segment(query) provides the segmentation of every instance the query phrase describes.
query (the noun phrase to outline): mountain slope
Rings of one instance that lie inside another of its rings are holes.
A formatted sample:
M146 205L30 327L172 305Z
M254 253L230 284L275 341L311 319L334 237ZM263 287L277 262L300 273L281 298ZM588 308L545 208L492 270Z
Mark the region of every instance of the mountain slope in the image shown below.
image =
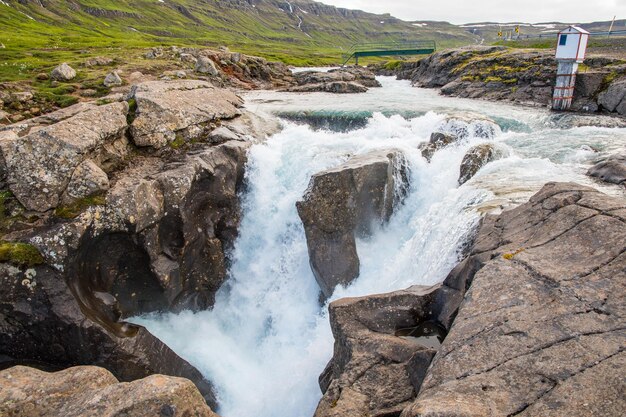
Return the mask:
M45 55L48 50L59 52L98 47L141 47L157 45L226 45L234 49L296 64L335 63L342 52L356 42L381 42L420 39L435 39L442 48L475 42L476 36L445 22L435 27L419 26L385 15L377 15L360 11L338 8L307 0L123 0L119 1L105 0L0 0L0 40L6 47L0 54L17 54L34 50Z

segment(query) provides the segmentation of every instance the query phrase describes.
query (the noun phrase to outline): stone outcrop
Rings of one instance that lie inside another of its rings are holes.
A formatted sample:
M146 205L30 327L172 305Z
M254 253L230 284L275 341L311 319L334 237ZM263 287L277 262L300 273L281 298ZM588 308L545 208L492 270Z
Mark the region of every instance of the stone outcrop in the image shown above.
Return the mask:
M199 56L195 63L195 71L202 74L207 74L211 76L216 76L219 74L212 60L205 56Z
M53 69L50 74L50 78L57 81L70 81L76 77L76 71L70 66L66 63L62 63Z
M156 82L138 89L133 97L142 113L136 115L125 100L107 104L83 103L0 129L0 184L8 186L13 193L3 193L3 214L16 216L9 229L2 223L3 242L32 254L31 259L7 258L4 249L0 270L3 289L0 293L0 361L3 365L36 363L51 369L92 364L108 368L120 381L131 381L157 373L185 377L193 381L211 406L216 404L210 382L145 329L123 321L128 317L149 312L210 308L216 291L226 279L227 255L235 240L240 220L239 198L248 146L280 128L275 120L236 109L240 99L231 93L194 80L191 84ZM154 120L155 127L181 134L181 129L194 138L189 142L179 141L159 150L136 148L129 140L128 123L134 119ZM159 104L159 117L149 114L152 102ZM122 100L121 93L110 100ZM172 91L172 83L181 90Z
M621 393L625 388L622 371L626 362L623 300L626 258L626 201L605 195L593 189L569 183L549 183L527 203L498 215L489 215L484 220L469 256L452 270L441 286L432 288L414 287L394 293L334 301L330 306L331 325L336 339L334 356L319 380L324 394L315 417L341 415L401 415L405 417L523 415L597 415L620 416L626 403ZM407 334L420 336L436 333L444 340L440 347L422 346L407 349L406 340L421 345L425 341L400 337Z
M464 156L460 166L459 185L463 184L473 177L483 166L492 161L499 158L501 156L500 152L496 149L495 145L490 143L484 143L470 148Z
M617 154L611 156L605 160L599 162L593 166L587 171L587 175L598 178L606 182L616 184L620 184L626 187L626 154Z
M60 416L73 417L95 415L116 417L165 416L182 415L200 417L217 417L206 404L195 386L189 380L161 375L154 375L128 383L121 383L109 372L103 368L88 366L75 367L52 373L22 366L16 366L0 372L0 414L9 417L18 417Z
M124 135L127 128L126 115L129 107L126 102L85 108L81 107L82 111L48 126L32 126L28 123L0 133L0 149L7 168L9 188L26 208L41 212L57 207L64 194L71 199L73 190L66 190L72 179L84 174L93 176L87 178L78 178L78 181L89 181L100 186L105 186L101 171L95 174L93 169L84 169L86 163L93 167L93 160L106 160L111 158L120 157L126 142ZM68 109L64 114L72 114ZM83 186L82 193L88 190ZM92 163L86 162L91 159Z
M439 132L433 132L430 137L429 142L420 143L419 148L423 157L430 162L435 152L458 141L458 137L454 134Z
M286 91L295 92L318 92L343 93L359 93L366 92L369 87L380 87L380 83L375 78L375 74L367 69L359 67L348 67L346 68L334 69L327 72L309 71L299 72L293 75L297 85L286 89Z
M393 211L402 200L408 186L408 169L402 154L396 150L378 150L353 157L340 166L315 174L312 178L303 199L296 204L305 229L311 267L322 292L325 297L330 296L336 285L346 285L359 275L359 260L357 255L355 238L369 235L373 228L389 219Z
M231 119L241 114L239 108L243 103L241 99L231 91L215 87L207 82L195 80L180 80L178 81L149 81L134 86L130 97L136 101L136 116L131 126L131 132L134 143L138 146L149 146L158 149L176 140L177 136L186 141L199 139L206 135L211 129L210 122L221 119Z

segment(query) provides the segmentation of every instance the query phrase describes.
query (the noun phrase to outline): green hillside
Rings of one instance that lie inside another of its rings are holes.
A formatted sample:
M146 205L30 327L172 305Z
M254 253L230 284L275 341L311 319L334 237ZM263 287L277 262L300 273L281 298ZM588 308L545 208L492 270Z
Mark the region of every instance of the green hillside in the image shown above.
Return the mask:
M378 15L326 5L308 0L296 0L289 2L282 0L116 0L0 0L0 42L6 47L0 50L0 80L20 79L62 60L70 62L90 55L121 54L120 49L139 48L161 45L194 46L213 46L226 45L231 49L297 65L336 64L343 51L356 42L380 42L422 39L435 39L440 47L449 47L476 42L475 36L456 26L440 22L431 22L427 25L417 25L394 18L389 15Z

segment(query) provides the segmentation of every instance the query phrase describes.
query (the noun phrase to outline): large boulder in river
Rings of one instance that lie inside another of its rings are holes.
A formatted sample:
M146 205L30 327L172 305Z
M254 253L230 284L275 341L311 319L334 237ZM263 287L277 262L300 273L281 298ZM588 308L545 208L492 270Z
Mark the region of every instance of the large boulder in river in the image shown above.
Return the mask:
M485 218L470 257L460 265L473 264L471 286L446 338L436 355L414 403L403 411L402 417L518 415L523 416L601 415L606 416L621 416L626 406L624 371L626 364L625 296L626 289L626 200L607 196L593 189L569 183L548 183L527 203L498 215Z
M458 181L459 185L463 184L473 177L484 165L498 158L500 154L493 144L489 143L482 143L484 144L477 145L469 149L464 156L460 168L460 173Z
M298 213L303 222L306 234L311 267L322 292L326 298L331 295L336 285L346 285L359 275L359 260L357 255L355 238L368 236L374 227L388 220L394 209L401 201L408 185L408 169L402 153L396 150L377 150L361 155L355 156L340 166L315 174L312 178L302 201L297 202Z
M593 166L587 171L587 175L601 179L603 181L610 183L626 185L626 154L617 154L611 156L605 160L598 163Z
M126 116L129 104L122 102L99 106L81 107L75 115L67 109L64 114L68 117L50 125L33 126L33 120L0 133L0 152L6 164L9 188L26 208L41 212L57 207L69 184L78 175L76 171L86 160L106 160L113 156L108 154L119 154L119 147L123 148L126 141L124 136L127 126ZM97 178L82 178L104 186L101 172L97 172ZM80 175L87 175L96 171L83 169Z
M430 162L433 156L436 151L454 143L458 141L458 137L454 134L439 132L433 132L430 137L429 142L420 143L419 148L423 157Z
M130 97L136 101L136 114L131 126L131 133L134 143L138 146L150 146L158 149L179 138L187 141L203 138L211 129L210 123L220 119L231 119L241 114L239 108L243 103L240 97L228 90L215 87L207 82L196 80L179 80L177 81L149 81L134 86Z
M181 415L201 417L217 417L206 404L195 386L189 380L161 375L154 375L128 383L121 383L106 369L93 366L79 366L52 373L22 366L16 366L0 372L0 414L4 416L27 417L54 416L74 417L85 416L137 417L144 416L170 416Z

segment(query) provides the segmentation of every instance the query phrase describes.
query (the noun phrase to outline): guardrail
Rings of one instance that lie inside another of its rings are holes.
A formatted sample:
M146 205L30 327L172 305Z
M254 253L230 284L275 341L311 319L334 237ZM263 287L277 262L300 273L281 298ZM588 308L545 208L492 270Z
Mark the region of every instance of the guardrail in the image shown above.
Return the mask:
M436 49L436 45L435 41L429 40L423 40L421 41L406 41L382 43L360 43L352 45L342 56L344 65L353 57L357 57L360 55L383 55L386 53L390 53L406 51L408 53L412 51L427 51Z
M522 34L510 37L511 38L505 38L505 40L518 40L522 39L543 38L554 38L558 32L554 32L552 33L546 34L524 35ZM592 32L588 34L591 36L626 36L626 30L618 30L620 31L596 32Z

